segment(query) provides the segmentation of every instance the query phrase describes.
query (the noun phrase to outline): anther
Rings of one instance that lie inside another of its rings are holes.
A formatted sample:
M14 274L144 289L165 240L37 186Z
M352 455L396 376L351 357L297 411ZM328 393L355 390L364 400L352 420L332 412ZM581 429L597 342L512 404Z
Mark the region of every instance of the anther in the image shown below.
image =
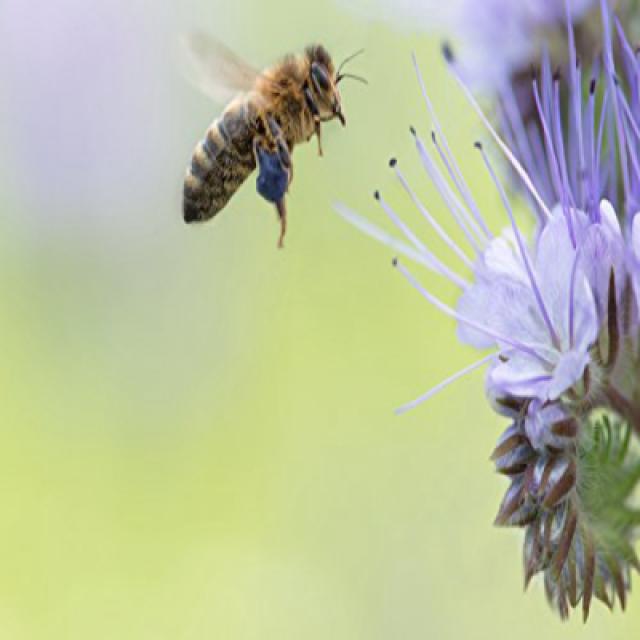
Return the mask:
M451 64L455 62L455 58L452 47L448 42L444 42L442 46L442 53L447 63Z

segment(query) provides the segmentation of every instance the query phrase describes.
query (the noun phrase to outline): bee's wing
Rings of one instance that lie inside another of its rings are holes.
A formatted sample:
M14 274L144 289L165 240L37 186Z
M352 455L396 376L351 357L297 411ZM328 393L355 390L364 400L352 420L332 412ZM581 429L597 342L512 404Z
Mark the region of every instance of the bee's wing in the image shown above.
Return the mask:
M260 72L244 61L225 45L217 40L201 32L191 32L182 37L182 53L184 73L188 80L204 93L218 103L225 103L238 94L249 92L253 87L254 83Z

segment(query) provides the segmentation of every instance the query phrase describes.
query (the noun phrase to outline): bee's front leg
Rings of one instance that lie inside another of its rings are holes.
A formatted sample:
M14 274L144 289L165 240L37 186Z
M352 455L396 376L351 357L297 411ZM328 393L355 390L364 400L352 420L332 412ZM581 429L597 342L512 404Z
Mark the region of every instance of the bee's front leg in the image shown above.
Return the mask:
M322 143L321 134L321 123L319 118L315 120L315 134L317 138L318 144L318 152L320 157L324 156L323 155Z
M319 156L323 156L321 137L321 122L319 109L309 88L307 87L304 92L306 103L312 115L314 122L315 135L317 135Z

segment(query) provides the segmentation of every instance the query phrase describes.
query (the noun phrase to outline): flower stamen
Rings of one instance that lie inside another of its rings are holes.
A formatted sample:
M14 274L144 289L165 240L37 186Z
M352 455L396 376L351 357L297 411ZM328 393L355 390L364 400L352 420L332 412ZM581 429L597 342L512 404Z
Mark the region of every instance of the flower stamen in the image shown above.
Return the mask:
M477 227L464 206L441 174L428 152L424 144L414 128L411 128L411 132L414 137L417 150L422 161L423 166L458 225L478 256L482 253L481 246L476 238L479 234ZM476 236L471 233L470 228L474 229Z
M493 235L487 225L478 207L450 149L443 129L441 125L429 96L424 79L423 75L419 67L415 53L413 51L412 56L413 65L419 83L422 95L431 119L439 137L442 141L443 149L441 156L445 165L449 171L451 177L474 217L488 239L492 239Z
M401 415L415 408L428 400L458 380L472 372L484 366L495 359L498 354L494 352L459 371L441 382L422 395L410 402L400 407L395 410L396 415Z
M465 96L482 122L493 138L500 149L508 160L527 188L544 214L546 218L551 218L551 211L542 198L533 183L530 177L520 162L504 142L491 123L469 89L454 68L450 63L449 67L454 78L461 88Z
M390 165L393 169L399 181L414 204L429 224L448 247L457 255L467 268L473 271L473 263L462 250L429 212L410 186L399 168L395 159L391 159Z
M510 221L515 236L519 251L529 279L531 288L537 303L543 319L549 331L553 343L556 348L560 350L560 341L551 321L549 314L543 299L525 247L508 198L495 172L481 143L477 141L474 146L480 152L484 162L497 189Z
M456 284L466 286L464 279L454 272L432 253L417 237L402 220L394 210L393 208L388 205L381 195L379 191L376 191L374 196L392 222L415 247L421 253L427 257L436 267L440 273Z
M463 316L445 304L426 290L404 265L401 264L397 258L394 258L393 264L405 277L412 286L428 301L434 306L446 314L460 322L484 334L499 343L503 343L510 346L515 349L535 358L541 363L546 366L551 366L551 363L539 353L536 350L533 346L527 345L508 337L501 335L494 331L470 319Z

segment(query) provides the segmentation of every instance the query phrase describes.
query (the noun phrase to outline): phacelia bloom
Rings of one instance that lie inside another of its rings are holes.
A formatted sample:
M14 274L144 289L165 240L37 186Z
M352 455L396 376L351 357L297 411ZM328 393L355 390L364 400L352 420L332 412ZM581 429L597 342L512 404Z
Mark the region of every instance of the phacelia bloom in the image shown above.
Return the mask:
M562 40L566 5L560 0L454 0L444 3L439 0L379 0L373 3L362 0L342 0L343 4L362 9L363 14L402 26L431 32L438 31L459 44L458 68L463 77L477 88L496 90L502 87L523 71L527 71L540 52L543 42L549 38ZM578 25L586 17L590 9L596 6L596 0L571 0L569 8L571 19Z
M496 518L496 525L525 527L524 562L526 583L541 572L547 597L563 618L580 603L586 620L594 597L612 607L616 601L625 608L632 569L640 569L634 546L640 515L629 502L640 481L640 459L636 452L640 429L640 155L640 66L619 22L612 16L606 0L601 0L603 50L586 73L578 60L573 29L568 19L569 62L563 75L552 73L548 58L543 59L540 75L531 80L537 119L528 130L519 112L504 103L505 139L497 133L452 64L453 73L518 180L537 225L531 239L524 237L509 199L482 143L475 146L504 206L508 227L497 236L489 229L453 157L419 71L418 76L434 129L429 147L412 128L420 160L467 240L466 251L447 233L413 191L394 160L390 164L413 204L461 265L457 270L435 256L377 191L376 199L405 240L395 238L341 205L338 211L353 224L449 281L460 290L457 308L451 308L430 292L399 259L393 259L397 268L426 300L457 321L460 341L490 353L400 410L411 408L472 370L487 365L486 393L498 414L511 420L492 456L498 471L511 481ZM459 274L459 269L471 274L471 281Z

